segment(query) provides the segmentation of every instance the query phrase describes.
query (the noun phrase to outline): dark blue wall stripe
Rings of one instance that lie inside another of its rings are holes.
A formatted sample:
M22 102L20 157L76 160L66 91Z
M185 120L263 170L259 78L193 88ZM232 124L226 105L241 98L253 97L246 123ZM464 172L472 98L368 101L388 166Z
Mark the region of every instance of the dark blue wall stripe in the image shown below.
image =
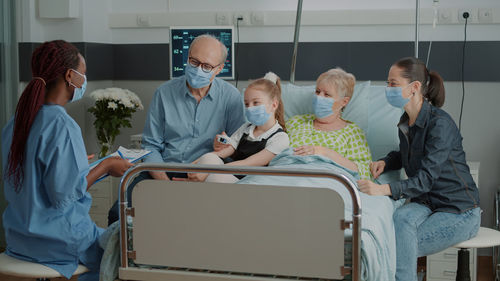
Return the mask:
M358 80L385 80L390 65L400 58L413 55L413 42L304 42L299 44L296 75L296 80L315 80L320 73L334 67L341 67L354 74ZM80 42L75 43L87 60L88 76L89 80L169 80L169 44L108 44ZM274 71L284 80L289 80L292 43L241 43L237 49L239 53L235 54L237 71L239 80L245 80L258 78L268 71ZM465 81L500 81L500 41L473 41L466 44ZM433 42L429 68L438 71L446 81L461 81L462 42ZM32 51L41 43L19 43L20 79L25 82L31 78L30 63ZM428 42L421 42L419 48L419 57L425 60L428 48Z

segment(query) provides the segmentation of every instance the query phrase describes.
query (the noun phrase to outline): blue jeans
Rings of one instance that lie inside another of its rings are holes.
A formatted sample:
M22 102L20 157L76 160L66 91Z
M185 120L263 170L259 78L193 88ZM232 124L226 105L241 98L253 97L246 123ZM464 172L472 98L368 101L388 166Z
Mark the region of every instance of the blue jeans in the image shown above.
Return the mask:
M480 208L471 209L459 214L442 212L433 212L426 206L416 203L410 203L397 208L393 216L396 238L396 252L397 256L396 281L417 281L417 258L439 252L456 244L474 237L477 233L480 226Z

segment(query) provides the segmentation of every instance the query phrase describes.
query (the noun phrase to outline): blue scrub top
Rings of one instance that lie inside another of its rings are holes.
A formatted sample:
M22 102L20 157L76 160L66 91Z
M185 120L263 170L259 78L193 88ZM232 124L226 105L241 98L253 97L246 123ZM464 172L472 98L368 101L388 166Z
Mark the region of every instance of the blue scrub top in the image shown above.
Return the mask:
M7 244L7 254L20 259L36 262L46 265L56 270L69 279L77 267L79 258L96 240L103 231L94 224L89 215L89 210L91 206L91 197L87 190L87 184L86 177L89 171L89 166L80 128L76 123L66 112L64 108L58 105L43 105L36 116L30 131L25 150L24 173L21 189L18 194L9 180L4 179L4 192L8 205L3 215L3 223ZM5 176L8 168L8 156L12 140L14 122L12 118L2 132L2 162Z

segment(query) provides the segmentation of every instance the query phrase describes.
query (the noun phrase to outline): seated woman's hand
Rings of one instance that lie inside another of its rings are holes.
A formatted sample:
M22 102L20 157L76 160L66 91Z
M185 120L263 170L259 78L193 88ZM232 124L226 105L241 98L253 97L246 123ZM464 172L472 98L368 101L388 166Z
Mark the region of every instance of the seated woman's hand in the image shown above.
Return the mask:
M110 157L105 160L108 168L108 172L111 176L116 177L121 177L129 168L133 166L134 165L127 160L120 157Z
M391 187L387 184L380 185L373 182L369 180L359 180L358 182L357 180L359 190L364 193L369 195L378 196L387 196L392 195L390 188Z
M310 155L323 155L323 153L324 147L320 146L301 146L294 148L294 154L297 155L303 156Z
M385 166L385 161L380 160L382 161L371 162L370 165L370 170L372 174L374 179L376 179L384 172Z

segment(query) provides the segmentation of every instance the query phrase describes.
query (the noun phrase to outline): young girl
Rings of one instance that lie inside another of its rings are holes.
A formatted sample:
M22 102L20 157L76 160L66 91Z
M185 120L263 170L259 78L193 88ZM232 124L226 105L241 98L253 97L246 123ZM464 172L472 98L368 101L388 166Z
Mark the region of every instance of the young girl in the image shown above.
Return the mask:
M289 139L285 128L283 103L281 99L281 92L280 79L276 74L269 72L264 77L254 81L248 86L244 94L245 112L247 118L249 122L242 125L229 139L225 136L220 136L223 140L227 140L230 145L217 152L206 153L193 163L197 164L223 164L241 166L266 166L274 157L285 149L289 147ZM194 181L227 182L231 183L237 181L238 177L227 174L214 174L192 173L188 175L188 180Z

